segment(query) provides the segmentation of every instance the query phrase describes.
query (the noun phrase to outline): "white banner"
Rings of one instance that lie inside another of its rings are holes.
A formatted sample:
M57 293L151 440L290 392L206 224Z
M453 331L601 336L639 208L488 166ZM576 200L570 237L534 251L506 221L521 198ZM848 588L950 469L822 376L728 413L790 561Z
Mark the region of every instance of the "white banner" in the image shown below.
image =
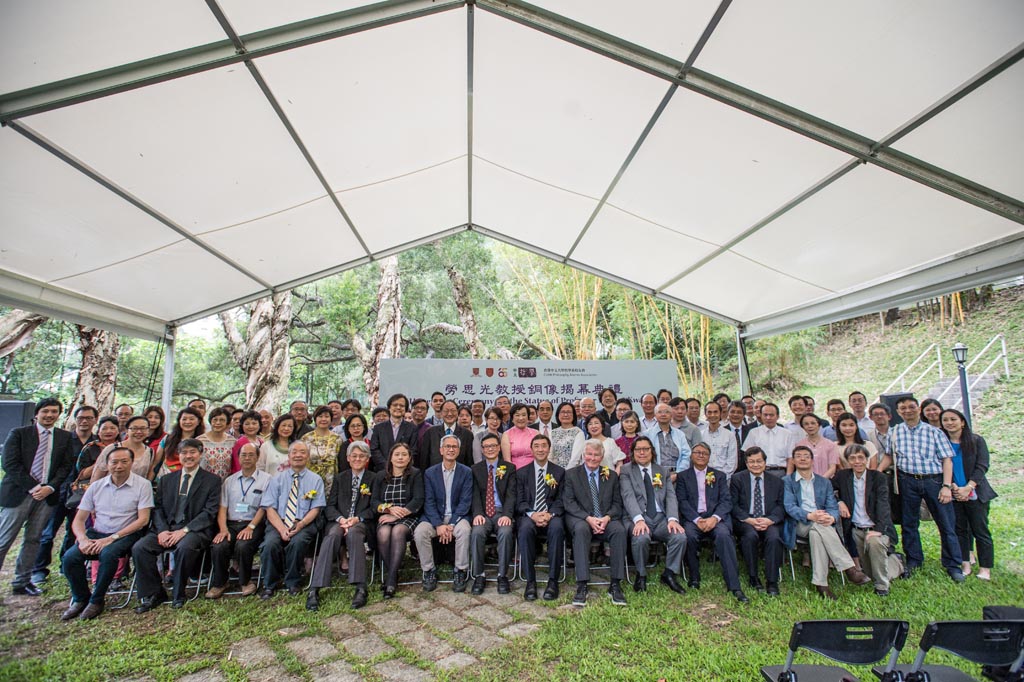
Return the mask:
M675 362L670 360L645 360L565 361L411 359L381 360L380 373L380 399L383 404L391 394L402 393L410 398L421 397L428 399L433 392L438 391L460 404L481 398L489 407L499 395L507 395L513 403L536 404L545 399L555 404L587 397L597 398L600 391L607 387L612 388L620 398L629 398L638 410L640 398L644 393L655 393L662 388L668 388L675 395L678 385Z

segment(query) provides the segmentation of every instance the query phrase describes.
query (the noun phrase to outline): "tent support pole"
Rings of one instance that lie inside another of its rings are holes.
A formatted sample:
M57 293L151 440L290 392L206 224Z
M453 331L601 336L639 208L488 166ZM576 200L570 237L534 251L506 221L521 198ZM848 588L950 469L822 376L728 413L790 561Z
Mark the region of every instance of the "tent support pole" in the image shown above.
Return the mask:
M164 412L166 421L165 428L168 431L172 422L171 416L172 396L175 364L175 352L176 332L177 328L173 326L168 326L165 341L165 356L163 384L161 398L161 405Z
M751 389L748 363L744 336L742 326L736 326L737 359L739 374L741 395L746 395L750 394Z

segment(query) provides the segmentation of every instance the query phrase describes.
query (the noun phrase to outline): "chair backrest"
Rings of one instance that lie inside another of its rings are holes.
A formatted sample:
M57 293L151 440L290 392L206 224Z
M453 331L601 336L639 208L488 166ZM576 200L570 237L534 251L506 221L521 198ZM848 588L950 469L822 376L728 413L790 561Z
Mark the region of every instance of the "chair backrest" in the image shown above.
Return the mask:
M977 664L987 665L1010 666L1016 665L1018 670L1024 657L1024 620L984 620L982 621L962 621L932 622L925 629L919 646L920 650L914 664L915 672L923 663L924 655L932 648L942 649Z
M909 622L896 620L825 620L821 621L804 621L795 623L791 634L789 662L798 648L808 649L833 660L852 665L866 665L880 661L893 651L892 661L894 661L904 646L909 628Z

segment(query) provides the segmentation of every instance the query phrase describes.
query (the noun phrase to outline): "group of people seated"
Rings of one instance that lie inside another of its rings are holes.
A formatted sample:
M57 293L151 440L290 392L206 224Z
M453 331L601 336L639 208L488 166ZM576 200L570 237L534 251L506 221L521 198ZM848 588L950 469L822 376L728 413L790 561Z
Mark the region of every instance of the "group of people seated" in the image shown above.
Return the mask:
M976 544L979 579L989 579L994 553L986 517L994 493L986 478L988 448L960 412L905 396L897 402L898 424L884 403L870 405L861 392L827 402L828 421L816 416L805 395L788 400L794 421L780 425L778 405L748 396L736 401L721 393L706 403L674 397L666 390L641 396L639 415L630 401L605 388L597 400L527 405L499 395L490 409L480 401L460 406L438 391L427 401L394 394L366 420L357 400L333 401L310 412L302 400L281 416L194 401L180 411L170 433L163 433L163 412L154 405L138 416L125 404L103 419L92 406L75 409L73 431L55 427L64 408L54 397L37 402L33 424L13 430L4 445L0 505L0 566L22 527L25 532L12 586L14 593L36 597L47 575L56 534L66 525L60 563L73 595L62 620L94 618L103 612L107 590L133 564L141 614L169 600L173 609L185 606L187 588L208 555L211 571L206 598L222 598L236 573L240 595L271 599L280 588L298 596L309 573L306 607L314 612L340 566L353 588L352 608L368 603L367 562L374 553L383 565L383 598L393 598L409 543L415 546L425 592L438 589L437 550L452 549L452 591L480 594L487 588L488 540L496 541L496 591L507 595L517 557L526 600L557 600L567 546L571 549L576 585L573 605L585 606L595 560L606 564L611 602L625 606L626 560L635 567L634 591L645 591L653 542L665 545L660 583L677 594L701 587L700 545L712 544L727 589L740 603L749 601L741 586L737 544L750 588L777 597L784 551L806 543L813 583L820 597L836 599L827 579L831 564L853 585L870 585L884 597L893 579L908 576L924 562L919 530L922 500L935 518L942 544L942 564L954 581L963 582ZM546 545L546 566L538 563L540 546ZM546 579L540 592L537 572L546 569ZM260 554L259 582L252 565Z

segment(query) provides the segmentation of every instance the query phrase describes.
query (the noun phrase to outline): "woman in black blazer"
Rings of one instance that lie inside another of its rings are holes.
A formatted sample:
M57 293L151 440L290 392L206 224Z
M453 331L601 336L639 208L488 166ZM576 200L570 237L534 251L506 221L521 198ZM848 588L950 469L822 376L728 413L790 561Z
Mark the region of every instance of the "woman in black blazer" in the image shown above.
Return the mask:
M989 580L994 561L994 547L988 524L989 502L997 496L987 480L986 473L989 466L989 453L986 441L980 436L972 432L964 415L955 409L945 409L940 417L943 430L949 439L955 454L953 462L953 495L957 534L963 559L962 569L965 576L971 573L969 554L973 543L977 544L978 574L978 579Z
M383 559L386 574L383 591L384 599L391 599L396 592L398 572L414 527L417 523L425 500L425 492L422 472L412 465L412 450L406 443L399 441L391 447L384 474L374 491L371 502L377 515L377 538L378 550Z

